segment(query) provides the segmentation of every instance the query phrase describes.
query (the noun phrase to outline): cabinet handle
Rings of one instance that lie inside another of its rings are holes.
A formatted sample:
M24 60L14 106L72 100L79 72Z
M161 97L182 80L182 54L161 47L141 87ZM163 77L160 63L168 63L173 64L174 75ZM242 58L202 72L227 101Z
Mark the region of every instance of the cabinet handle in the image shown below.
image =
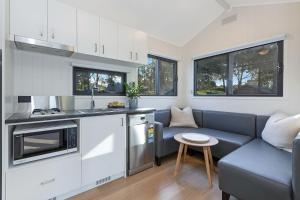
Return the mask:
M53 31L52 35L52 39L55 39L55 35Z
M121 118L121 125L123 128L124 124L124 118Z
M55 178L53 178L48 180L47 180L40 183L40 185L44 186L45 185L51 183L55 181Z
M105 47L106 46L102 45L102 53L105 54Z
M138 59L138 53L136 51L136 62Z
M133 53L134 52L130 51L130 57L131 61L133 58Z
M94 50L96 54L98 50L97 43L94 44Z
M40 32L40 36L43 37L43 32Z

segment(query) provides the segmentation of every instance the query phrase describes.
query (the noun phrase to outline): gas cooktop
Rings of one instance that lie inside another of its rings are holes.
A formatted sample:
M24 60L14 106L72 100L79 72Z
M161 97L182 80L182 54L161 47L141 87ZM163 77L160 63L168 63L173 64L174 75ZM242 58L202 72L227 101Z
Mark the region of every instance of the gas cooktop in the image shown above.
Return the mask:
M59 109L57 108L53 108L51 109L35 109L33 110L31 115L29 116L32 118L36 117L40 117L53 116L66 114Z

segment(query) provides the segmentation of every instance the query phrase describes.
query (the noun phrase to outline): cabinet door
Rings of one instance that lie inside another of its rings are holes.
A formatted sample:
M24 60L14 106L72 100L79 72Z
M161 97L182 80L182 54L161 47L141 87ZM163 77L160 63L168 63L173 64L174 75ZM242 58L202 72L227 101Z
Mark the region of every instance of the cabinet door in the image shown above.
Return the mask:
M6 200L17 200L24 199L33 200L50 199L60 195L66 194L71 191L79 188L81 184L81 162L80 155L75 155L77 156L73 156L56 159L50 161L48 160L35 162L26 166L14 169L10 169L6 174Z
M125 174L126 158L126 125L125 123L126 115L110 115L106 116L100 116L84 118L81 119L81 127L82 143L81 147L82 151L82 184L85 185L89 184L94 183L98 180L114 175L121 173Z
M138 31L138 30L134 32L134 55L133 60L134 58L134 62L142 64L147 64L147 54L148 50L147 41L147 34L141 31Z
M100 55L99 42L99 17L95 15L93 15L81 10L77 10L77 49L79 53L82 53L92 55L96 55L96 56Z
M133 60L134 53L133 50L133 46L134 32L135 30L129 27L123 25L119 25L118 28L118 59L120 60L132 62Z
M118 27L117 23L114 22L103 18L100 18L100 43L101 47L100 54L102 57L117 59L117 54L118 42L117 44L118 38Z
M10 0L10 35L17 35L35 39L42 40L47 40L47 0Z
M75 48L76 42L76 8L70 6L63 3L59 2L56 0L49 0L48 3L48 41L66 45L74 46Z

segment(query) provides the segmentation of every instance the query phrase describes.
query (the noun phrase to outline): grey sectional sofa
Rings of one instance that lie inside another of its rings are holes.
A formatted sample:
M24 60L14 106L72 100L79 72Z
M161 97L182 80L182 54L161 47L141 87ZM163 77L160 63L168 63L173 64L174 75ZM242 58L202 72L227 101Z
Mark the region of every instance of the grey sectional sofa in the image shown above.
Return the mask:
M159 166L162 158L178 151L179 144L174 140L173 136L178 133L193 132L206 134L215 137L219 140L219 144L211 148L213 156L217 158L221 158L226 155L255 138L256 119L256 115L248 114L234 113L211 111L193 110L194 119L199 128L188 128L182 127L170 128L169 126L171 118L170 110L159 110L155 112L156 130L156 161Z
M222 199L227 200L232 195L240 199L247 200L300 200L300 137L295 139L292 154L274 147L268 144L261 139L261 134L269 116L259 116L248 114L231 113L225 112L209 111L193 110L193 114L196 122L200 128L169 128L170 118L170 110L161 110L156 112L155 116L156 124L156 156L157 164L160 164L160 159L165 156L178 151L178 143L172 138L176 133L191 132L202 133L213 136L219 139L219 144L212 148L212 153L214 157L222 159L218 162L219 174L219 186L222 191Z

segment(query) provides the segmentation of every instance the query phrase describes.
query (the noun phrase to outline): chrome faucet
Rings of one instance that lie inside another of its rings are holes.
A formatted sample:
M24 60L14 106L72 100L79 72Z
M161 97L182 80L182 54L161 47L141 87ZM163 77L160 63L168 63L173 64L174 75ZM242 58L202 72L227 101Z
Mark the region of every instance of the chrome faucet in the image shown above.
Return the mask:
M91 90L91 109L94 109L95 107L94 93L94 90L98 90L98 88L96 87L92 87Z

